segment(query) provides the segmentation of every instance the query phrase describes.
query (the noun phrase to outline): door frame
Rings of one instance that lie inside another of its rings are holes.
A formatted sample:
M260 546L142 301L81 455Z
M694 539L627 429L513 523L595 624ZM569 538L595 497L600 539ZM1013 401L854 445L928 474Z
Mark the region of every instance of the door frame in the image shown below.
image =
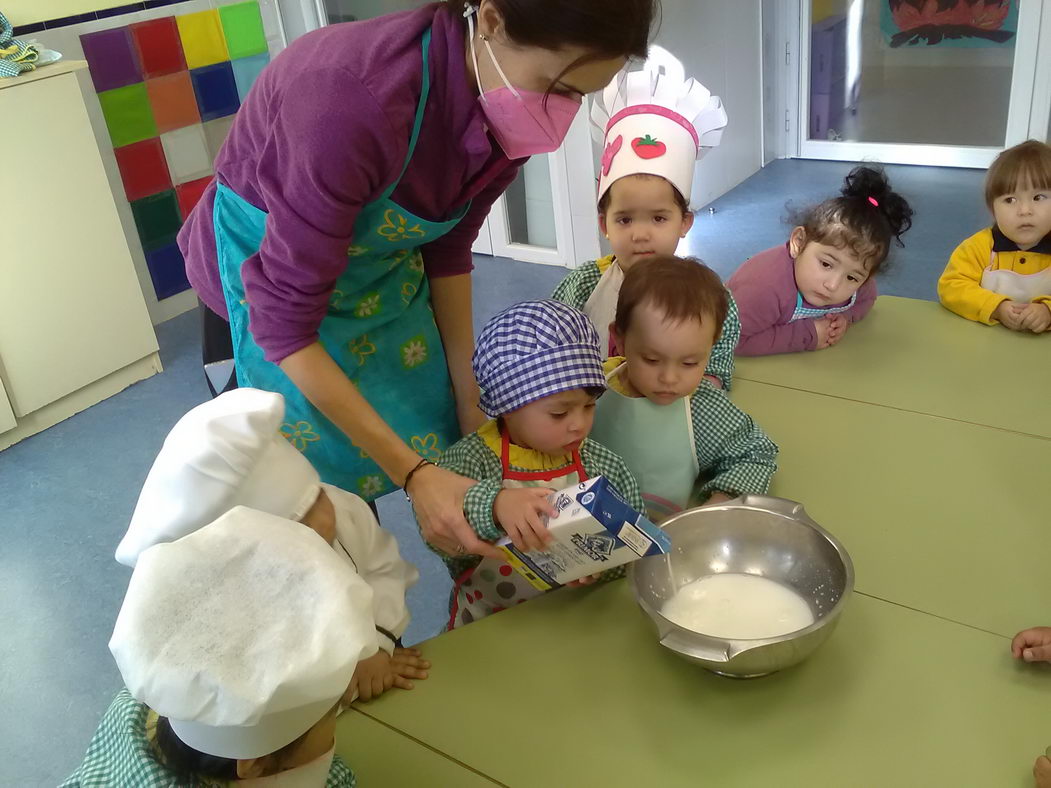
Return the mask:
M986 168L1002 150L1033 136L1043 139L1047 136L1047 122L1051 107L1051 43L1044 43L1043 68L1038 58L1041 29L1051 32L1051 0L1021 0L1020 5L1005 142L1002 146L977 147L896 143L841 142L808 139L810 63L810 32L811 3L806 0L792 0L783 12L774 14L773 24L777 25L779 37L786 42L786 62L781 66L792 90L785 90L786 112L786 156L797 158L848 161L877 160L883 163L974 168Z

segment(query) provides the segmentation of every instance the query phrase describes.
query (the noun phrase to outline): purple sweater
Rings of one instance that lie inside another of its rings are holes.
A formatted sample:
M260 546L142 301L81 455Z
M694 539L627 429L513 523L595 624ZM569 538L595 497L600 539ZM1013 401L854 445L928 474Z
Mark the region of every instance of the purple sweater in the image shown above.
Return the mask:
M741 334L737 349L737 356L754 356L814 350L817 342L813 319L802 319L790 322L796 306L798 292L794 276L794 263L786 244L762 252L745 261L727 282L737 304L741 323ZM861 320L870 310L877 297L877 290L874 278L869 277L860 287L853 307L844 313L851 324Z
M440 4L362 22L333 25L305 35L292 44L265 69L240 110L216 162L216 179L268 214L266 233L259 252L246 260L242 269L252 335L270 361L277 362L315 341L335 282L347 265L354 223L362 206L378 198L397 177L406 155L421 84L421 36L432 26L430 53L431 89L415 154L392 199L409 211L429 220L446 220L469 199L474 200L466 217L448 234L422 247L427 275L437 277L468 273L472 270L471 246L494 200L508 187L524 160L509 161L488 135L476 94L466 72L464 26ZM212 215L216 184L212 182L178 235L190 281L202 301L219 315L227 316L218 270Z

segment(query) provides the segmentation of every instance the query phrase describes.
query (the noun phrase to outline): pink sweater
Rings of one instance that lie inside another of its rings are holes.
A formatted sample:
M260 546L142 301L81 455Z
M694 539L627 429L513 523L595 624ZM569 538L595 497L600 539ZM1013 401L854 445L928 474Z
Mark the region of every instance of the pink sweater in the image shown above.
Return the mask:
M804 351L816 349L817 338L813 319L802 319L790 322L796 306L798 293L794 276L794 263L786 244L763 251L746 260L727 282L739 309L741 334L737 349L738 356L755 356ZM874 278L869 278L860 287L853 307L843 313L851 323L859 321L869 312L878 294Z

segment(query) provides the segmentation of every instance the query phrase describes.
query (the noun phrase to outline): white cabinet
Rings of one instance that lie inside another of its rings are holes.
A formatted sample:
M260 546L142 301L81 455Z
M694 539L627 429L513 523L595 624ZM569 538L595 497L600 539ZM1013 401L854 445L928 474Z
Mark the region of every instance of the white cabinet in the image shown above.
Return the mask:
M85 63L73 61L49 66L16 78L0 79L0 150L4 151L4 181L7 186L0 237L0 448L36 432L160 370L158 347L85 104Z

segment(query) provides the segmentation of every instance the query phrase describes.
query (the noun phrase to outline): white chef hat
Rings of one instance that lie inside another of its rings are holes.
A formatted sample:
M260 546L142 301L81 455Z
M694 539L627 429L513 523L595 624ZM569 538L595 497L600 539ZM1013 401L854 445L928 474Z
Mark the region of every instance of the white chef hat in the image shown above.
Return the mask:
M284 421L285 403L281 394L248 388L234 389L187 412L171 430L147 477L127 531L116 551L116 560L133 568L140 553L152 545L177 539L205 526L235 505L242 505L294 520L301 520L316 500L320 491L320 476L307 459L284 439L279 431Z
M648 57L640 71L620 71L593 103L591 115L594 135L603 145L598 194L599 200L614 182L624 176L643 173L661 176L670 182L688 202L691 195L695 161L720 142L727 116L720 99L693 78L687 79L681 61L660 46L650 44Z
M301 524L238 506L210 524L174 542L155 545L140 555L108 646L132 696L169 720L173 731L182 742L203 753L226 758L256 758L273 753L301 736L331 709L347 689L357 662L376 653L378 643L372 615L372 589L314 532Z

